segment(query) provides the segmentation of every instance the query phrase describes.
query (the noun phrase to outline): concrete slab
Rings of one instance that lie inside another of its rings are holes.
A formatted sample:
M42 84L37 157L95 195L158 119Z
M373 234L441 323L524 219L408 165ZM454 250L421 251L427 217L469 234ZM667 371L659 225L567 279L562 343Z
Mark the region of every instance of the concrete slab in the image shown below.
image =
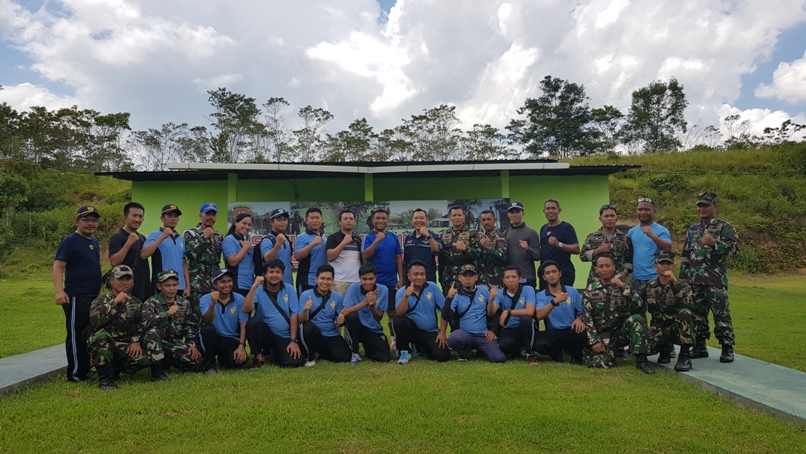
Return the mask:
M64 375L67 364L64 344L55 346L31 352L4 358L0 358L0 396L11 394L32 384L48 380L59 375Z
M680 377L712 391L719 395L752 409L764 412L800 424L806 423L806 373L741 355L735 353L735 362L726 364L719 362L720 349L709 347L709 358L692 359L693 370L689 372L679 373ZM669 365L661 365L673 371L675 359ZM656 357L651 357L650 361L654 363Z

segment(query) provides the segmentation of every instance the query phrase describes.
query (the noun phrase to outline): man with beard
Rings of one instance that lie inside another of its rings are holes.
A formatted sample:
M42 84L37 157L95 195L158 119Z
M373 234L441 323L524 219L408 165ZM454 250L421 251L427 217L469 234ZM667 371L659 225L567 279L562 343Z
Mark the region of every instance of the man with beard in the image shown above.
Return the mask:
M450 360L450 355L446 335L438 329L437 311L442 311L445 301L444 296L435 282L426 281L426 266L421 262L414 261L409 264L407 271L408 286L397 291L396 298L396 305L397 317L393 320L394 330L397 336L397 346L401 353L397 364L406 365L411 359L411 345L414 345L421 354L431 360L442 362ZM448 321L442 321L443 325Z
M124 226L111 236L109 242L109 257L110 263L113 267L123 264L132 269L134 273L133 284L131 294L143 302L153 294L153 289L148 260L139 256L146 238L138 230L144 219L144 206L136 202L130 202L125 205L123 210L124 216Z

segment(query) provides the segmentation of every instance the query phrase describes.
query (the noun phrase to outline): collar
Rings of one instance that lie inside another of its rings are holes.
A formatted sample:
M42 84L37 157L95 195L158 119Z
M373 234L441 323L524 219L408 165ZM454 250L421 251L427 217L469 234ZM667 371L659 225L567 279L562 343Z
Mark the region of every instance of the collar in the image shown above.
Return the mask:
M458 293L461 294L468 296L470 296L471 293L477 291L477 286L474 286L473 289L470 290L470 294L469 292L465 291L464 287L460 285L460 287Z
M544 290L545 296L552 296L554 295L550 292L550 288L547 286L548 287ZM564 292L565 292L566 288L567 287L563 284L561 284L561 291Z
M510 224L510 228L515 229L521 229L525 227L526 225L525 221L524 223L523 221L520 225L516 226Z
M319 236L323 234L321 232L317 232L312 230L308 228L306 228L305 232L310 235Z
M377 284L370 290L365 290L362 285L361 286L359 282L360 290L362 295L366 295L369 291L373 291L377 289Z

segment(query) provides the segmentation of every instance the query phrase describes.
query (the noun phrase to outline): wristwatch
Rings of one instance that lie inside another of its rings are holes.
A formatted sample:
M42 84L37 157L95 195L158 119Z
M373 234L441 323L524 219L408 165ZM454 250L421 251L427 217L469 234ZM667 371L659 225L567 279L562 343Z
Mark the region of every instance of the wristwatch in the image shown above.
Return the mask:
M551 300L551 305L555 307L557 307L561 304L559 303L558 303L553 300Z
M291 339L291 342L299 344L297 343L299 343L299 339L298 338L295 338Z

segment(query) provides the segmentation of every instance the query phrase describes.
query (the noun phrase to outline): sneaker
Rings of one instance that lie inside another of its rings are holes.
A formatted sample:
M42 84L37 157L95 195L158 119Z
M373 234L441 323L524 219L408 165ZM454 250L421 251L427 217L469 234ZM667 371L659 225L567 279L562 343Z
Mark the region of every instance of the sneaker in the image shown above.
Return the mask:
M401 354L400 353L397 348L396 341L396 336L392 336L391 339L390 351L393 352L394 352L395 356L399 356Z
M528 354L527 356L526 354L526 360L527 364L532 365L539 365L539 362L535 355Z
M211 375L216 375L216 371L215 368L209 368L208 370L207 368L206 374Z
M404 350L400 352L400 356L397 362L398 364L405 365L409 363L409 354L407 350Z
M465 362L469 360L467 358L459 357L458 360L460 362Z
M357 365L361 362L361 358L359 354L357 353L353 353L351 359L350 363L353 365Z
M315 366L316 363L315 360L307 360L304 364L305 367L311 367Z

